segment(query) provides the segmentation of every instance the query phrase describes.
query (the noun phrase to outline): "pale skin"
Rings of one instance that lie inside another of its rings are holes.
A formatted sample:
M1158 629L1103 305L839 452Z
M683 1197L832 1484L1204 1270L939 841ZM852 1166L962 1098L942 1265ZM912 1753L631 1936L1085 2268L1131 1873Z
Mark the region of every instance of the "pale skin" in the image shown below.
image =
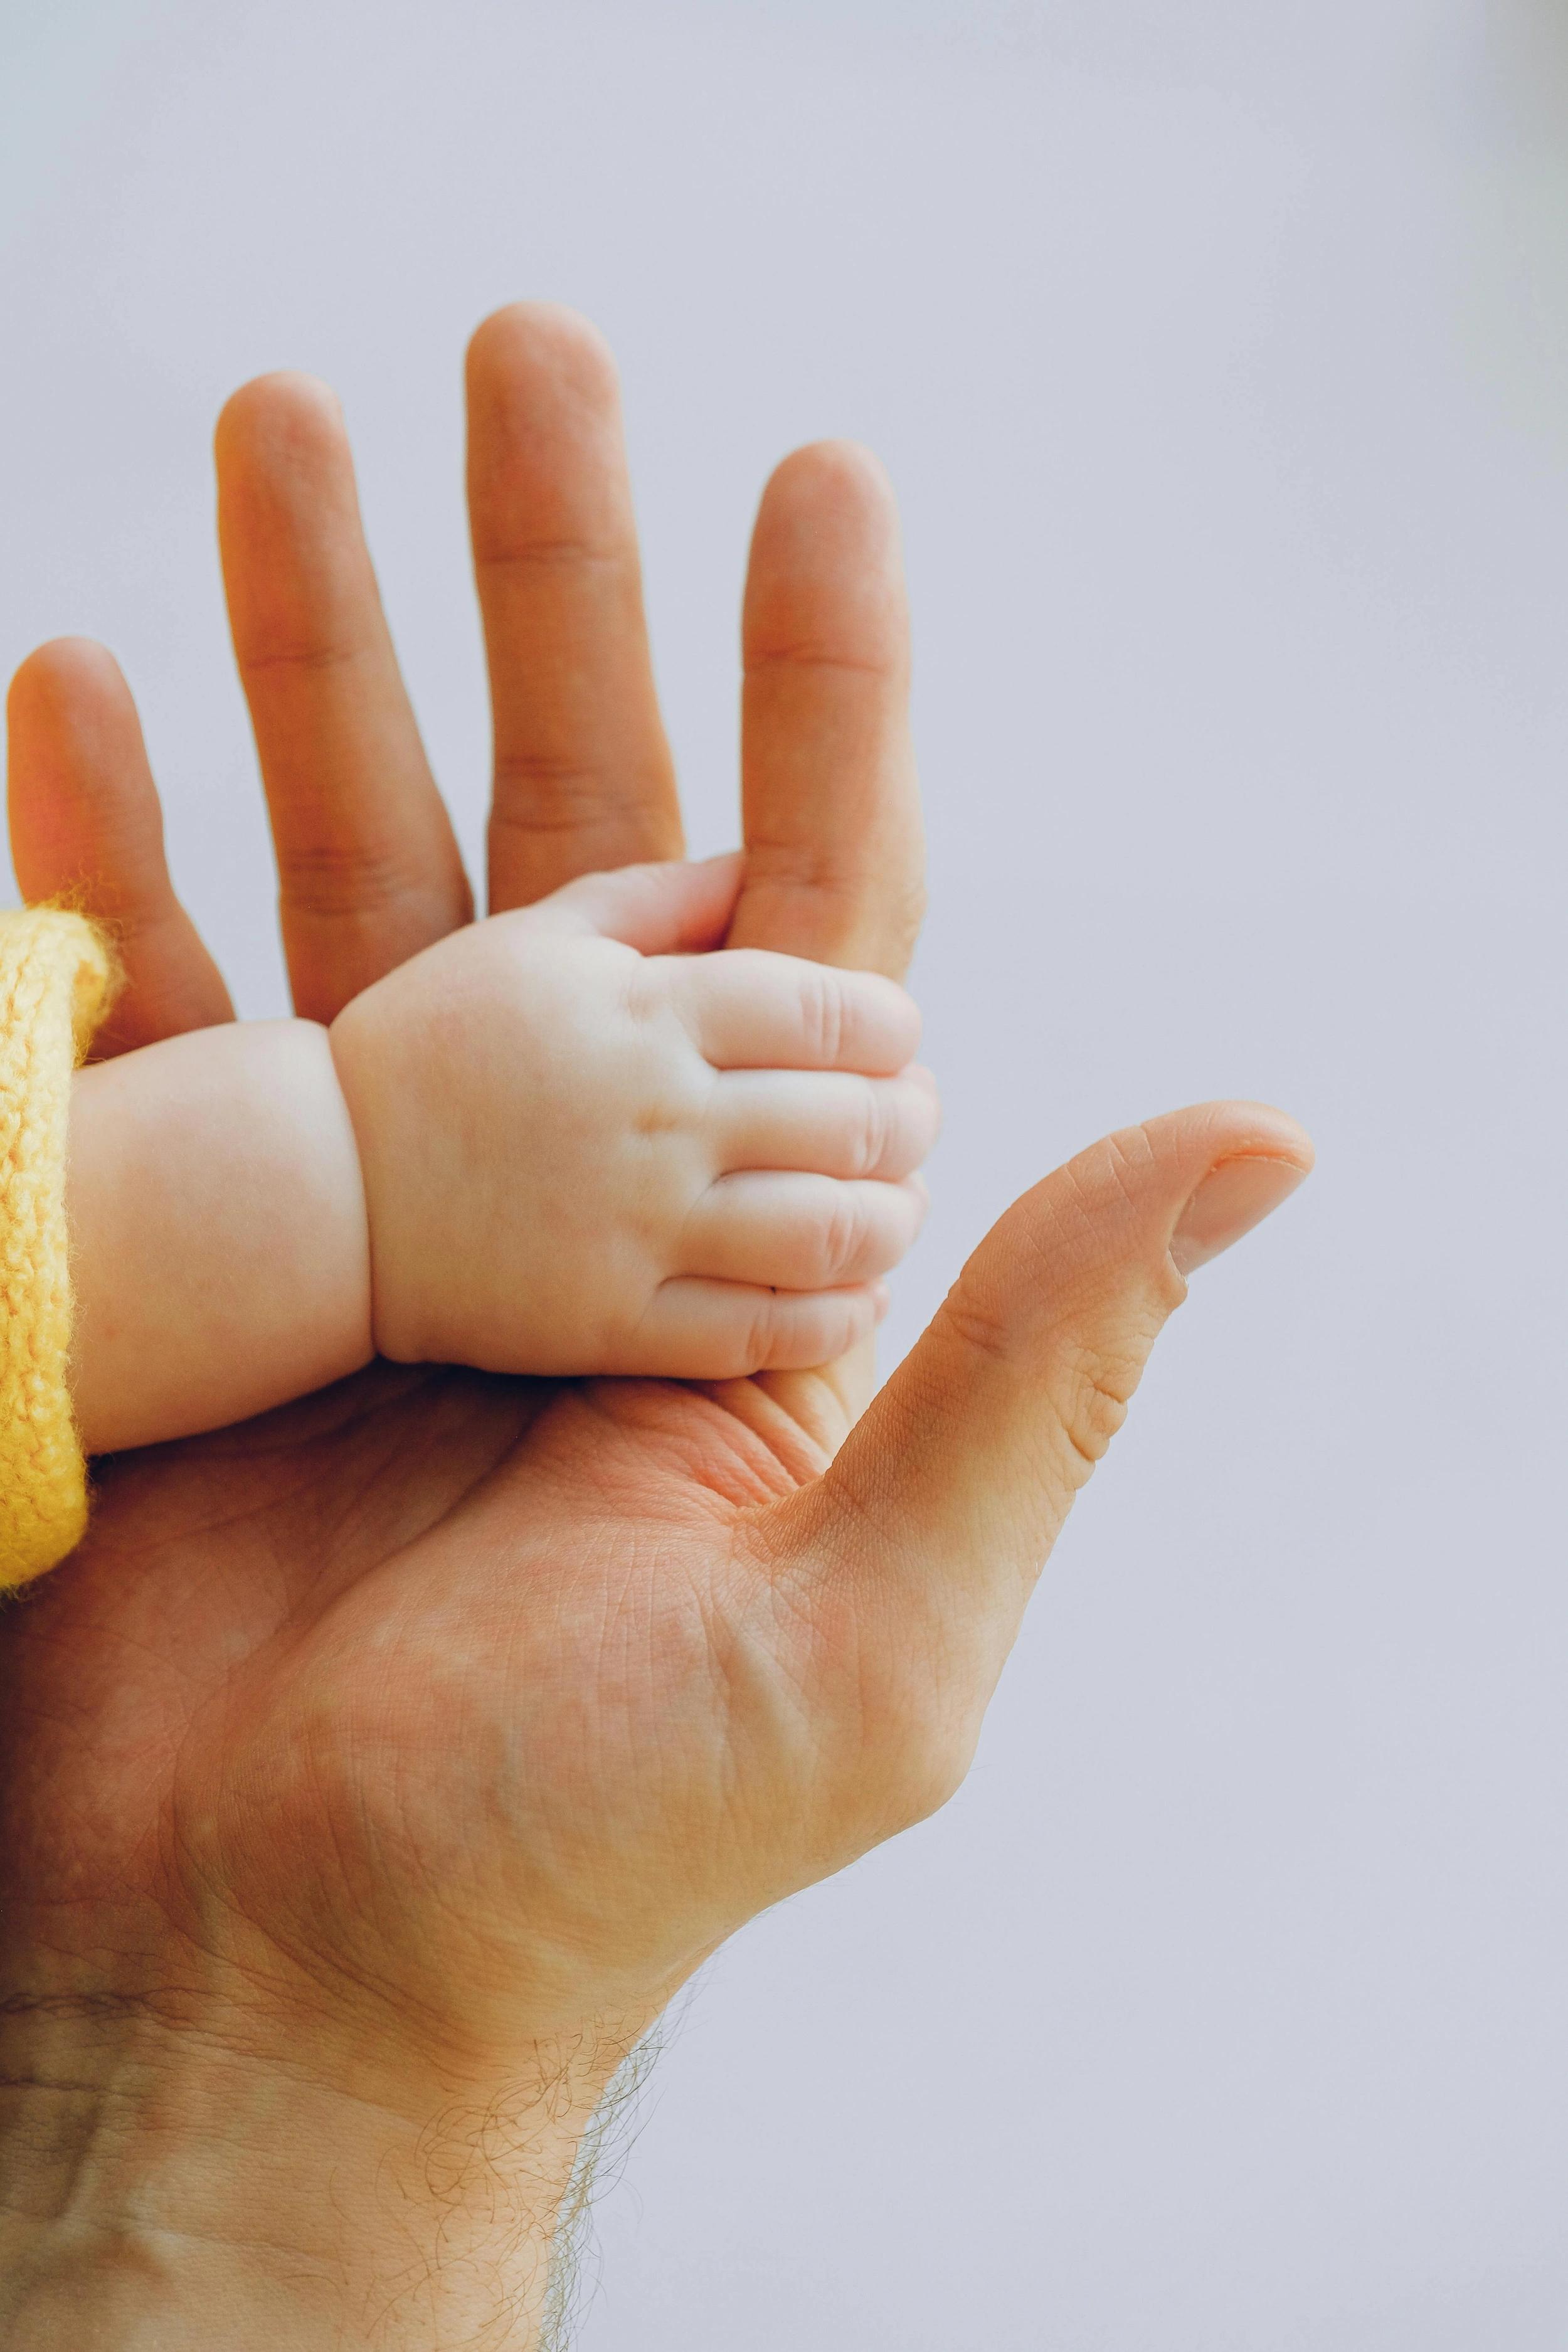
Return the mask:
M67 1177L77 1316L71 1384L78 1422L89 1452L121 1451L226 1425L314 1391L383 1358L510 1372L727 1379L833 1362L869 1338L925 1206L917 1171L938 1126L935 1086L911 1061L921 1025L911 1000L889 980L754 950L722 950L742 880L739 858L629 867L566 885L541 902L461 929L364 990L331 1023L223 1024L150 1044L85 1070L75 1080Z
M530 2347L538 2340L552 2230L580 2134L619 2054L738 1924L938 1806L960 1780L1032 1584L1191 1270L1275 1207L1310 1164L1307 1139L1280 1111L1224 1103L1171 1114L1094 1147L1023 1197L976 1252L928 1334L874 1402L865 1350L834 1369L707 1384L541 1380L379 1365L259 1423L104 1465L88 1543L0 1621L0 1962L6 1991L0 2120L0 2321L13 2347ZM357 521L342 424L318 386L270 378L237 395L219 429L220 515L231 610L278 842L285 940L300 1013L326 1023L359 992L467 919L468 890L397 677ZM650 681L613 374L597 338L569 315L523 305L488 321L470 352L470 503L497 728L490 904L530 905L576 875L679 855L679 808ZM834 445L786 459L763 497L743 620L742 877L728 943L900 973L921 908L902 596L890 498L872 460ZM19 879L33 898L72 888L120 927L131 979L108 1044L125 1048L226 1017L221 981L167 887L154 798L128 696L104 655L71 646L36 656L13 693L11 808Z

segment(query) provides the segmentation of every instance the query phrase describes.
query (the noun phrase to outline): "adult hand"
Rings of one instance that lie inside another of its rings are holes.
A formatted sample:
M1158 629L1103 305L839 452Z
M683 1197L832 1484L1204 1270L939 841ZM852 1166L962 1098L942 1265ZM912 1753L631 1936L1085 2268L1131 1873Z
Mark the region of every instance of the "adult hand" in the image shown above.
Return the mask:
M1186 1271L1268 1212L1310 1164L1305 1138L1278 1112L1226 1104L1173 1115L1098 1146L1025 1196L979 1249L925 1339L856 1426L867 1367L705 1387L636 1381L543 1382L384 1367L241 1430L101 1465L89 1541L0 1622L5 2006L0 2303L9 2345L529 2346L548 2321L548 2252L583 2130L615 2066L684 1979L744 1919L932 1810L957 1786L1029 1590L1076 1492L1113 1433ZM468 914L466 884L399 680L363 545L338 412L319 386L275 377L237 394L219 428L220 514L230 607L279 846L285 941L297 1003L317 1018ZM580 871L679 852L678 802L652 688L613 375L598 340L567 314L522 306L489 321L470 352L471 507L497 732L491 903L520 905ZM733 940L898 972L921 904L903 604L889 494L863 454L831 445L787 459L763 495L746 593L743 795L746 875ZM106 655L70 646L36 655L12 695L12 824L26 896L68 887L118 926L130 977L111 1048L226 1014L221 982L171 895L134 710Z

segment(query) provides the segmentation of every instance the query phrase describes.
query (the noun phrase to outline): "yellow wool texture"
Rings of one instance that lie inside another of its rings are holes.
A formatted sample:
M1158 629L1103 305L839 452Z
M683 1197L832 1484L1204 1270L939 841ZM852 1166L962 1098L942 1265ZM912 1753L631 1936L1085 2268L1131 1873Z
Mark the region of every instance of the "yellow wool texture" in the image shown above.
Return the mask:
M85 1053L113 988L113 961L97 930L79 913L46 908L0 915L0 1591L22 1585L59 1562L81 1538L87 1521L86 1470L72 1417L68 1379L72 1309L65 1197L67 1136L72 1071Z

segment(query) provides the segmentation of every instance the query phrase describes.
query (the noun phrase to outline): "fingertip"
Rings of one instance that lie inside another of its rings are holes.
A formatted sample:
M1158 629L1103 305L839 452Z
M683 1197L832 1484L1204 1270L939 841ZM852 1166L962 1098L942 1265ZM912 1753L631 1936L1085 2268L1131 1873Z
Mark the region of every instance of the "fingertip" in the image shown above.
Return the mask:
M214 449L221 469L230 458L246 457L259 450L307 459L326 449L335 456L346 442L346 424L341 399L330 383L306 371L282 369L264 373L237 388L221 407L214 432Z
M700 887L704 902L722 906L725 911L725 929L738 899L744 874L744 851L736 848L699 859L679 859L668 862L685 867ZM723 935L721 931L713 944L721 947Z
M902 1075L917 1087L924 1106L926 1122L924 1149L928 1152L934 1148L941 1136L945 1115L939 1085L932 1072L921 1064L912 1062Z
M255 719L254 680L258 669L312 653L321 638L317 606L324 594L342 597L344 581L369 565L359 542L358 496L346 421L338 396L326 382L300 371L283 370L256 377L231 395L220 413L214 436L218 537L233 643ZM309 587L300 581L300 541L309 544L317 576ZM280 691L289 691L286 667L272 679ZM334 633L333 648L348 640Z
M1256 1152L1220 1160L1210 1170L1181 1212L1169 1245L1169 1254L1179 1273L1185 1276L1234 1245L1282 1205L1305 1181L1311 1166L1293 1157Z
M65 900L110 928L128 982L97 1035L92 1057L98 1060L166 1034L230 1018L231 1008L221 977L173 892L164 856L162 813L133 697L113 654L95 640L73 637L54 640L31 654L11 684L8 814L14 872L26 903Z
M1219 1100L1149 1123L1151 1136L1169 1137L1177 1163L1192 1170L1184 1200L1175 1217L1168 1247L1171 1261L1184 1277L1235 1244L1296 1192L1316 1164L1312 1139L1296 1119L1275 1105L1249 1100Z
M766 1362L755 1369L780 1371L808 1370L838 1360L871 1337L887 1309L877 1303L887 1286L878 1281L820 1293L797 1295L790 1298L786 1319L776 1329Z
M851 1058L840 1064L868 1076L898 1076L913 1063L922 1034L922 1016L913 998L899 982L879 972L867 971L847 975L849 990L858 1000L863 1021L845 1041Z
M832 531L853 529L861 546L868 523L880 527L897 545L898 511L892 482L884 463L868 446L848 438L830 437L798 446L776 465L764 486L759 510L759 523L765 515L770 525L786 521L800 529L813 522Z
M909 671L908 610L898 509L889 476L872 452L853 442L830 439L792 452L773 469L763 488L753 528L743 601L742 635L748 670L778 664L805 675L822 657L847 664L902 689Z
M850 1303L847 1329L842 1345L830 1351L835 1360L871 1337L886 1318L891 1304L891 1291L886 1279L879 1279L864 1286L863 1293Z
M816 1292L781 1290L710 1276L672 1276L663 1285L647 1332L639 1369L653 1376L707 1381L747 1378L760 1372L806 1370L836 1361L870 1337L884 1310L885 1285L871 1282Z
M522 373L552 378L562 391L598 408L619 400L619 378L614 354L605 336L586 316L568 305L526 298L500 306L482 320L469 339L464 362L470 396Z
M755 1325L746 1373L802 1371L837 1361L871 1336L880 1318L876 1302L877 1284L867 1283L816 1292L774 1292L769 1297L764 1312Z
M1307 1174L1315 1164L1315 1148L1310 1135L1298 1120L1277 1106L1265 1102L1242 1099L1219 1101L1204 1107L1212 1116L1216 1130L1225 1133L1226 1154L1270 1156L1290 1160Z
M699 861L677 859L647 862L577 877L524 911L532 921L565 917L573 929L584 925L647 956L693 955L720 948L740 890L742 860L738 851Z
M884 979L884 984L895 990L899 1002L899 1016L910 1039L908 1062L913 1062L923 1035L923 1016L917 1002L901 983L880 975L873 975Z
M93 638L62 637L40 646L20 665L8 691L8 823L16 881L28 903L75 891L87 878L108 883L110 898L121 881L133 891L153 887L162 873L162 821L133 696L112 653Z
M1078 1255L1086 1268L1115 1269L1118 1283L1132 1255L1184 1275L1227 1248L1295 1191L1314 1164L1311 1140L1297 1121L1271 1104L1219 1099L1166 1113L1103 1139L1015 1204L999 1231L1021 1215L1026 1224L1041 1211L1057 1219L1065 1181L1071 1179Z
M14 673L7 693L7 714L13 728L19 721L53 719L69 712L83 688L119 695L129 700L131 694L117 659L105 645L90 637L67 635L47 641L29 652Z

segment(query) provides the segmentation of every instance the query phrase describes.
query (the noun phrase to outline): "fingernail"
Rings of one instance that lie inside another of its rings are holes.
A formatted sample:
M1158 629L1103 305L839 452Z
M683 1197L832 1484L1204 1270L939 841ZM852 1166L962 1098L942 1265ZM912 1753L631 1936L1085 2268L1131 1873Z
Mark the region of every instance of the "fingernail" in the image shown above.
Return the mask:
M889 1310L891 1301L890 1288L885 1281L879 1281L873 1286L873 1296L875 1320L879 1325Z
M1170 1243L1170 1255L1184 1276L1230 1247L1284 1202L1303 1181L1308 1171L1291 1161L1250 1154L1220 1162L1206 1176L1186 1205Z

